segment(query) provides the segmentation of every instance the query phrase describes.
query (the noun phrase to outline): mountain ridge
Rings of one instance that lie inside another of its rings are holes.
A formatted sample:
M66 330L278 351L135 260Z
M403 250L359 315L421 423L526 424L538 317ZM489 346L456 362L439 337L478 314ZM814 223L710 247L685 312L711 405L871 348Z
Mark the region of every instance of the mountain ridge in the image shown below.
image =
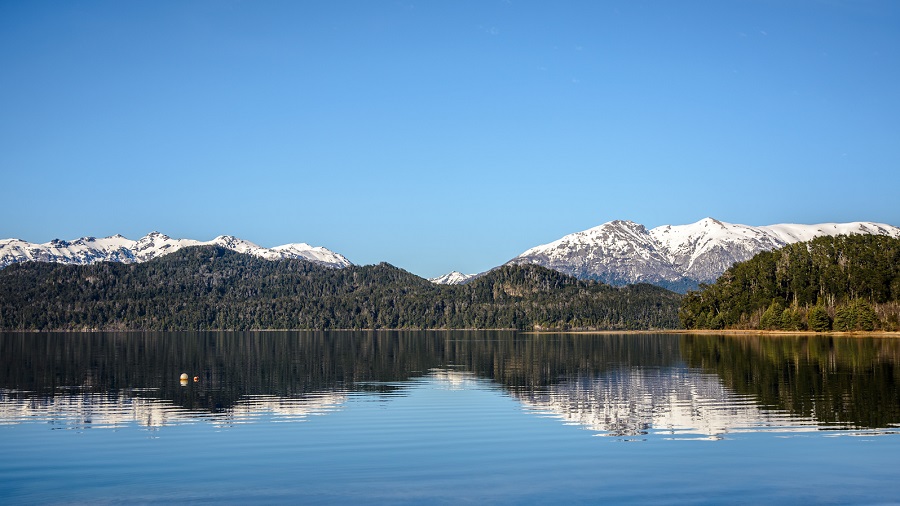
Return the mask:
M614 220L586 230L569 234L549 243L530 248L504 264L536 264L585 280L594 280L618 286L639 283L649 283L682 293L714 281L733 264L750 259L755 254L823 236L858 234L875 234L900 238L900 228L885 224L869 222L831 223L807 225L789 223L761 226L733 224L705 217L696 223L681 225L662 225L651 229L629 220ZM41 244L30 243L19 239L0 239L0 269L22 261L38 261L71 264L89 264L102 261L141 263L192 246L213 245L270 260L298 258L329 267L342 268L353 265L347 258L326 248L305 243L293 243L267 248L231 235L221 235L209 241L172 238L155 230L135 241L118 234L102 238L88 236L68 241L57 239ZM463 284L485 274L465 274L455 271L428 280L436 284Z
M89 264L104 261L127 263L142 263L190 246L216 245L234 251L272 260L291 258L303 259L326 267L341 268L353 265L345 256L322 247L317 247L304 243L291 243L271 248L265 248L249 241L228 235L221 235L209 241L200 241L193 239L175 239L156 230L137 240L128 239L119 234L101 238L87 236L69 241L57 239L42 244L32 243L19 239L0 239L0 269L12 264L27 261L37 261L70 264Z
M623 220L614 220L586 230L569 234L549 243L533 247L506 263L511 264L533 263L584 279L592 279L615 285L649 283L682 292L695 288L701 283L712 283L734 263L750 259L757 253L823 236L866 234L900 237L900 228L885 224L871 222L827 223L810 225L794 224L780 224L764 226L751 226L724 222L711 218L705 218L695 223L684 225L663 225L649 230L643 225Z

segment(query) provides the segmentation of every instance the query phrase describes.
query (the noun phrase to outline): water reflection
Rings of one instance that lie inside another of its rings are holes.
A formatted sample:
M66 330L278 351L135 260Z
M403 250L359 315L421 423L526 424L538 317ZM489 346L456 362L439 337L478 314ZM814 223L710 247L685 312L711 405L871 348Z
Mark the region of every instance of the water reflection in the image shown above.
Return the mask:
M752 398L762 406L786 411L798 417L809 418L826 427L875 428L894 427L900 422L900 340L886 338L784 337L736 336L686 336L682 344L682 352L688 365L717 375L730 390Z
M44 422L61 429L122 428L133 424L151 429L206 420L217 426L228 427L265 418L277 421L302 421L311 415L324 414L339 408L346 401L346 394L326 394L304 398L289 398L270 396L248 396L229 408L215 413L196 412L178 406L169 401L131 395L127 392L112 394L86 393L82 394L62 393L48 397L35 397L22 392L0 391L0 425L27 422Z
M265 332L261 333L0 334L0 424L40 421L59 428L120 427L133 424L148 428L203 421L226 428L263 419L295 422L343 408L351 396L375 396L386 400L406 394L414 378L461 390L489 378L521 402L526 409L605 435L631 439L654 435L675 438L720 438L731 433L770 431L802 432L824 429L878 429L889 432L900 420L899 341L882 339L790 338L652 335L531 335L508 332ZM184 372L192 378L184 387L178 377Z
M817 430L815 421L790 416L777 410L762 409L751 396L736 395L721 383L717 376L680 368L658 369L633 368L602 376L566 380L543 390L517 392L516 396L529 407L607 436L634 438L652 434L674 438L694 438L719 439L730 433L779 431L784 432L810 431Z

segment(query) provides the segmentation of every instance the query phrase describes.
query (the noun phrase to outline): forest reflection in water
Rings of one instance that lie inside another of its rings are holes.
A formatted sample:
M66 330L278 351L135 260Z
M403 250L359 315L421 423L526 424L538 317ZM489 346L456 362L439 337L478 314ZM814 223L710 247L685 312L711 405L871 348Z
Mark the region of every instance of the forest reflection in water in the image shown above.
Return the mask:
M526 408L605 435L632 437L649 434L716 439L734 432L845 430L864 429L890 433L900 421L899 341L873 338L723 336L660 334L528 334L512 332L407 332L98 333L86 334L0 334L0 425L40 419L64 428L115 427L130 424L153 427L204 420L226 426L271 416L280 421L301 420L341 408L350 396L370 396L386 400L404 393L416 379L455 383L474 377L493 381ZM183 385L178 376L186 372L192 380Z

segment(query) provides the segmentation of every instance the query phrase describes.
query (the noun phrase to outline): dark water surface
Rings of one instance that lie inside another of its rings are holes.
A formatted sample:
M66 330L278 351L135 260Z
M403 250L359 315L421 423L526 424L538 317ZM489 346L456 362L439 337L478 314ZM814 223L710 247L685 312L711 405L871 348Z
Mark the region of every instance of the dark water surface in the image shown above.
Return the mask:
M900 340L871 338L690 336L663 334L635 335L537 335L508 332L253 332L237 333L0 334L0 504L77 502L472 503L900 503Z

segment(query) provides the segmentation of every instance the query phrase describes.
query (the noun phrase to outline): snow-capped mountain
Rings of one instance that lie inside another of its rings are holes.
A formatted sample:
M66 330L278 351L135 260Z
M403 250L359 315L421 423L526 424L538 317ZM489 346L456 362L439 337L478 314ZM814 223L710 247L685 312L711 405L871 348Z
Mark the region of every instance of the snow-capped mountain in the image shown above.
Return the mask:
M529 249L508 263L533 263L584 279L596 279L613 284L629 284L637 281L654 283L676 280L681 277L657 243L644 226L630 221L617 220L590 229L565 236L556 241Z
M210 241L203 242L191 239L175 239L158 232L152 232L136 241L118 235L102 238L86 237L71 241L55 240L42 244L29 243L18 239L10 239L0 240L0 268L19 262L28 261L37 261L79 264L88 264L103 261L111 261L127 263L144 262L171 253L188 246L215 245L231 250L271 260L294 258L302 259L333 268L343 268L353 264L343 256L322 247L314 247L304 243L295 243L269 248L265 248L248 241L231 236L220 236Z
M436 284L442 284L453 285L464 284L477 276L477 274L466 274L456 271L451 272L434 278L429 278L429 281Z
M568 235L556 241L529 249L507 263L513 264L534 263L584 279L595 279L616 285L644 282L655 284L680 291L695 287L701 282L708 283L713 282L734 263L747 260L757 253L778 248L791 243L810 240L816 237L846 234L879 234L900 238L900 228L885 224L861 222L839 224L833 223L812 225L784 224L757 227L721 222L710 217L688 225L665 225L648 230L642 225L627 221L612 221L591 229Z

